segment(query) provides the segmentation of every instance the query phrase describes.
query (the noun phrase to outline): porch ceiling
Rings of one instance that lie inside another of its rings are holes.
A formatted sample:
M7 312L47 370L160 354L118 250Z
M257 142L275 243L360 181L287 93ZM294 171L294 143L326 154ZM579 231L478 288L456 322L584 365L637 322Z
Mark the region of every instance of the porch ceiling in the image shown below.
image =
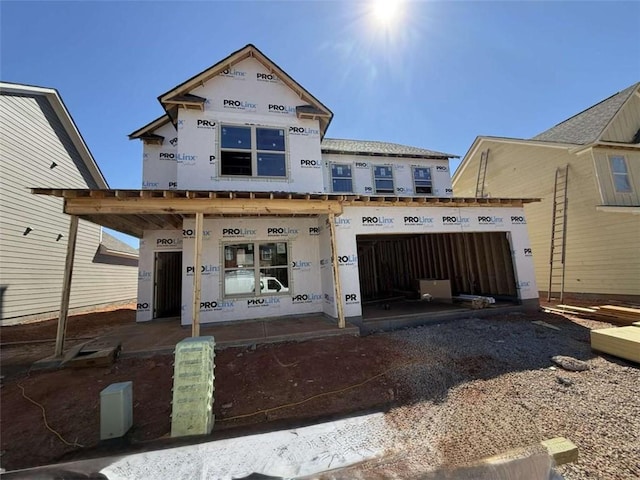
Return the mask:
M341 215L345 206L410 207L422 206L435 207L521 207L526 203L534 202L540 199L463 198L372 196L328 194L303 194L280 192L181 191L171 190L103 190L31 188L32 193L63 198L65 213L142 239L144 230L182 228L183 219L201 213L208 217L241 216L314 216L326 214Z

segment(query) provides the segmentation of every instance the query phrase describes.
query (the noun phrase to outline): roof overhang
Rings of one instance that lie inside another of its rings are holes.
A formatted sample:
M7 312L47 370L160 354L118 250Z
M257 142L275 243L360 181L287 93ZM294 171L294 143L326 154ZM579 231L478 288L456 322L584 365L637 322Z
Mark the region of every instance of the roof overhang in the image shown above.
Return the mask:
M119 257L126 258L135 259L139 259L139 254L124 252L119 250L111 249L104 245L105 244L100 244L98 250L99 254Z
M400 207L521 207L528 203L541 200L533 198L501 199L497 198L410 197L321 194L306 194L262 192L179 191L171 190L93 190L32 188L32 193L64 198L64 212L115 230L140 238L146 230L181 229L185 219L201 213L208 217L245 216L315 216L328 214L341 215L345 206Z
M294 80L284 71L252 44L249 44L219 62L158 97L159 101L174 123L177 118L177 110L180 106L190 108L187 103L176 102L176 98L180 98L190 94L193 89L204 85L207 81L245 59L253 58L262 64L269 72L274 74L287 86L297 93L301 100L301 105L296 107L297 118L311 118L319 120L322 138L333 116L332 111Z
M321 152L325 154L344 155L358 156L377 157L399 158L412 159L448 160L452 158L459 158L459 156L451 155L444 156L438 155L405 154L376 152L357 151L343 150L326 148L321 148Z
M144 141L151 140L149 143L156 143L158 138L163 139L160 141L160 145L165 138L154 133L158 129L163 126L171 122L170 116L166 115L162 115L162 116L154 120L146 125L135 131L128 135L129 140L140 139Z
M585 145L581 145L569 150L569 153L576 154L581 154L590 149L595 148L602 148L637 151L640 150L640 144L627 143L615 142L603 141L599 141Z

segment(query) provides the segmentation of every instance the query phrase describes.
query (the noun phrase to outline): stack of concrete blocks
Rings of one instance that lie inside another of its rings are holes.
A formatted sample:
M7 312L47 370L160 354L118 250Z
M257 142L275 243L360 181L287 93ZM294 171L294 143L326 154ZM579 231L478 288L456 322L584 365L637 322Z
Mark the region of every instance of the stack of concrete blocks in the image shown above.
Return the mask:
M214 352L215 342L212 336L196 337L188 338L176 344L174 370L171 437L209 434L213 428L214 418L212 410L213 405L214 379Z

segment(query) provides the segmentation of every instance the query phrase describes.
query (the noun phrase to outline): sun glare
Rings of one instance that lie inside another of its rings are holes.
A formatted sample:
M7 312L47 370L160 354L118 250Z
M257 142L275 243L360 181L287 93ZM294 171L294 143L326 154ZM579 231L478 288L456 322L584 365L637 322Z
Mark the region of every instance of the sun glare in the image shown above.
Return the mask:
M372 0L371 9L372 16L377 24L387 26L395 25L400 19L402 15L402 0Z

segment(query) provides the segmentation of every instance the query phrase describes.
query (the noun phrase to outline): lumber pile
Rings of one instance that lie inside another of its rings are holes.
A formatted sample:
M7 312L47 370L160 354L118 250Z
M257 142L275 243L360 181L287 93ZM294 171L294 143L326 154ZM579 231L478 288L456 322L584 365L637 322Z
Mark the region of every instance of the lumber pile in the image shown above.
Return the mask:
M623 325L632 325L637 322L640 322L640 309L629 307L613 305L604 305L585 307L561 304L553 307L548 306L543 307L545 311L555 313L568 314L585 318Z
M640 328L633 326L619 327L595 330L591 330L591 345L592 349L635 362L640 363Z

